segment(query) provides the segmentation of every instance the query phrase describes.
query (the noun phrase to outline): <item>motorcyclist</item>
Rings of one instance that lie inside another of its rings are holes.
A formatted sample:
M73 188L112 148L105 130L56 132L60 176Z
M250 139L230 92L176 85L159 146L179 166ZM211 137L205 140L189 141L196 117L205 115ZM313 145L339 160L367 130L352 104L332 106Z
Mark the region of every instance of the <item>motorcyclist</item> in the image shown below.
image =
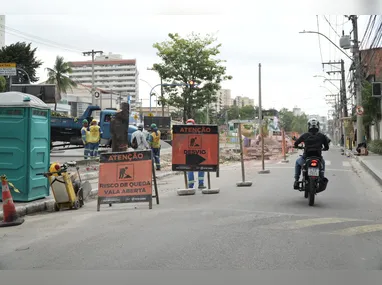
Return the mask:
M322 156L322 150L329 150L329 146L328 142L330 141L328 137L322 133L319 132L319 123L317 119L313 118L308 121L308 132L301 135L295 142L293 147L297 148L300 143L304 143L304 151L303 155L299 157L296 161L295 168L295 176L294 189L299 190L299 181L301 170L306 158L314 156L316 157L320 157L322 161L322 171L320 171L323 179L324 177L325 165L325 161ZM324 148L321 147L324 146Z

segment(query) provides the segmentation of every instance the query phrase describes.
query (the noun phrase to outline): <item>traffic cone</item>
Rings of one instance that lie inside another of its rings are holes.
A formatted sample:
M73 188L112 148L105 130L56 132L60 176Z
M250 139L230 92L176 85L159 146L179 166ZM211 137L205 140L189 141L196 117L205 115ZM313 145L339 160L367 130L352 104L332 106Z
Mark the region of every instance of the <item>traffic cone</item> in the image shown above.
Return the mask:
M4 217L2 222L0 222L0 227L5 227L21 225L24 221L24 219L18 217L14 203L10 192L8 183L7 179L5 175L1 175L2 187L2 191L3 211L3 215Z

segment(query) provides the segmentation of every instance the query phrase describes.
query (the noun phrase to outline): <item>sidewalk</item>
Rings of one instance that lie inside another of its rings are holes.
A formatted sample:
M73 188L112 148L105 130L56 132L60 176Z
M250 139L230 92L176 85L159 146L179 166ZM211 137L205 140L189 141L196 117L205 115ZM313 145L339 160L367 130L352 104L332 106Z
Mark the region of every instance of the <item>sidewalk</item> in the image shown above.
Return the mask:
M370 173L377 181L381 186L382 184L382 155L376 154L369 151L369 152L368 156L359 156L354 154L354 151L346 150L346 153L348 153L360 163L366 171Z
M15 202L16 209L17 213L20 217L23 216L41 212L50 212L54 211L54 205L55 201L54 200L52 192L49 197L30 202ZM92 187L92 189L88 199L93 199L97 196L98 192L98 170L96 171L93 170L85 173L81 171L80 174L83 181L89 181ZM172 175L183 174L180 172L167 171L167 172L156 173L157 179L161 179ZM1 201L0 204L0 220L4 219L3 218L3 206Z

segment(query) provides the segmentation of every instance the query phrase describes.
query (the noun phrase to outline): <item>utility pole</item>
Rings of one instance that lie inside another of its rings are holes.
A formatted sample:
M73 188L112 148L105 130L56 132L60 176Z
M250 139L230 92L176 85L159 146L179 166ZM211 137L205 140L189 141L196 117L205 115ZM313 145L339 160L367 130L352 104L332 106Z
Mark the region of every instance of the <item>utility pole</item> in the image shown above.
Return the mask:
M95 89L95 82L94 69L94 65L95 55L98 54L102 55L103 53L103 51L97 51L91 50L93 51L83 52L84 57L85 56L87 56L91 55L92 57L92 88L91 92L92 96L92 105L96 105L96 98L94 97Z
M259 107L259 131L261 142L262 163L262 170L258 171L259 174L265 174L270 173L270 170L265 170L264 153L264 140L263 127L262 108L262 97L261 78L261 63L259 63Z
M348 117L347 103L346 92L346 86L345 73L344 60L341 59L341 95L343 110L344 117Z
M352 15L348 18L352 21L354 37L353 54L355 69L355 81L356 101L357 107L362 107L362 79L359 49L358 32L357 15ZM356 143L357 145L363 142L364 133L363 128L363 119L362 115L357 114L357 141Z
M341 75L341 80L340 95L339 102L340 107L339 108L340 126L340 130L341 136L344 135L345 137L345 126L344 121L340 119L343 118L348 117L347 105L346 90L345 73L344 62L342 59L341 61L333 62L325 62L321 64L325 65L329 65L340 64L341 66L341 71L330 71L326 72L329 74L336 73L340 73Z

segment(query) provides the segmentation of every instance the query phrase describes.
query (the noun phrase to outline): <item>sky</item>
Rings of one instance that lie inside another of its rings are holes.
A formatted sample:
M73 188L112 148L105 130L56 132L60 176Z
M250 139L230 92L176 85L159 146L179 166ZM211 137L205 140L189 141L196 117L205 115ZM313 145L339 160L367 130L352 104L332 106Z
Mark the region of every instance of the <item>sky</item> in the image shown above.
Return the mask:
M214 34L222 45L220 59L226 60L227 74L232 75L234 79L222 83L222 87L230 89L232 96L246 96L254 99L258 105L259 87L259 62L262 66L262 75L261 88L263 108L292 108L296 106L309 114L327 115L330 108L325 101L325 95L339 92L334 86L315 75L330 77L326 72L337 68L326 66L324 72L321 62L345 60L345 68L347 73L351 61L326 39L321 37L319 42L317 34L300 34L304 30L317 31L317 13L319 30L338 45L342 29L347 35L352 30L351 24L342 14L356 14L378 8L382 5L370 0L371 6L365 7L346 1L348 12L338 10L340 2L312 1L310 7L308 1L248 1L238 0L229 2L210 0L186 2L171 0L145 0L137 1L127 0L91 1L69 0L56 2L45 0L15 0L2 3L2 14L6 14L6 44L22 41L32 42L33 46L37 47L37 57L44 62L38 73L42 82L46 77L45 67L52 67L57 55L63 56L66 61L91 60L82 55L82 51L98 50L120 54L126 59L136 59L141 79L149 83L139 81L139 92L144 106L148 106L150 87L159 83L159 75L146 69L160 61L152 44L168 40L168 33L178 33L185 36L193 31L202 34ZM366 27L368 16L359 16L359 34L361 39ZM329 3L333 9L329 11L325 5ZM338 74L330 78L339 78ZM333 81L336 85L340 81Z

